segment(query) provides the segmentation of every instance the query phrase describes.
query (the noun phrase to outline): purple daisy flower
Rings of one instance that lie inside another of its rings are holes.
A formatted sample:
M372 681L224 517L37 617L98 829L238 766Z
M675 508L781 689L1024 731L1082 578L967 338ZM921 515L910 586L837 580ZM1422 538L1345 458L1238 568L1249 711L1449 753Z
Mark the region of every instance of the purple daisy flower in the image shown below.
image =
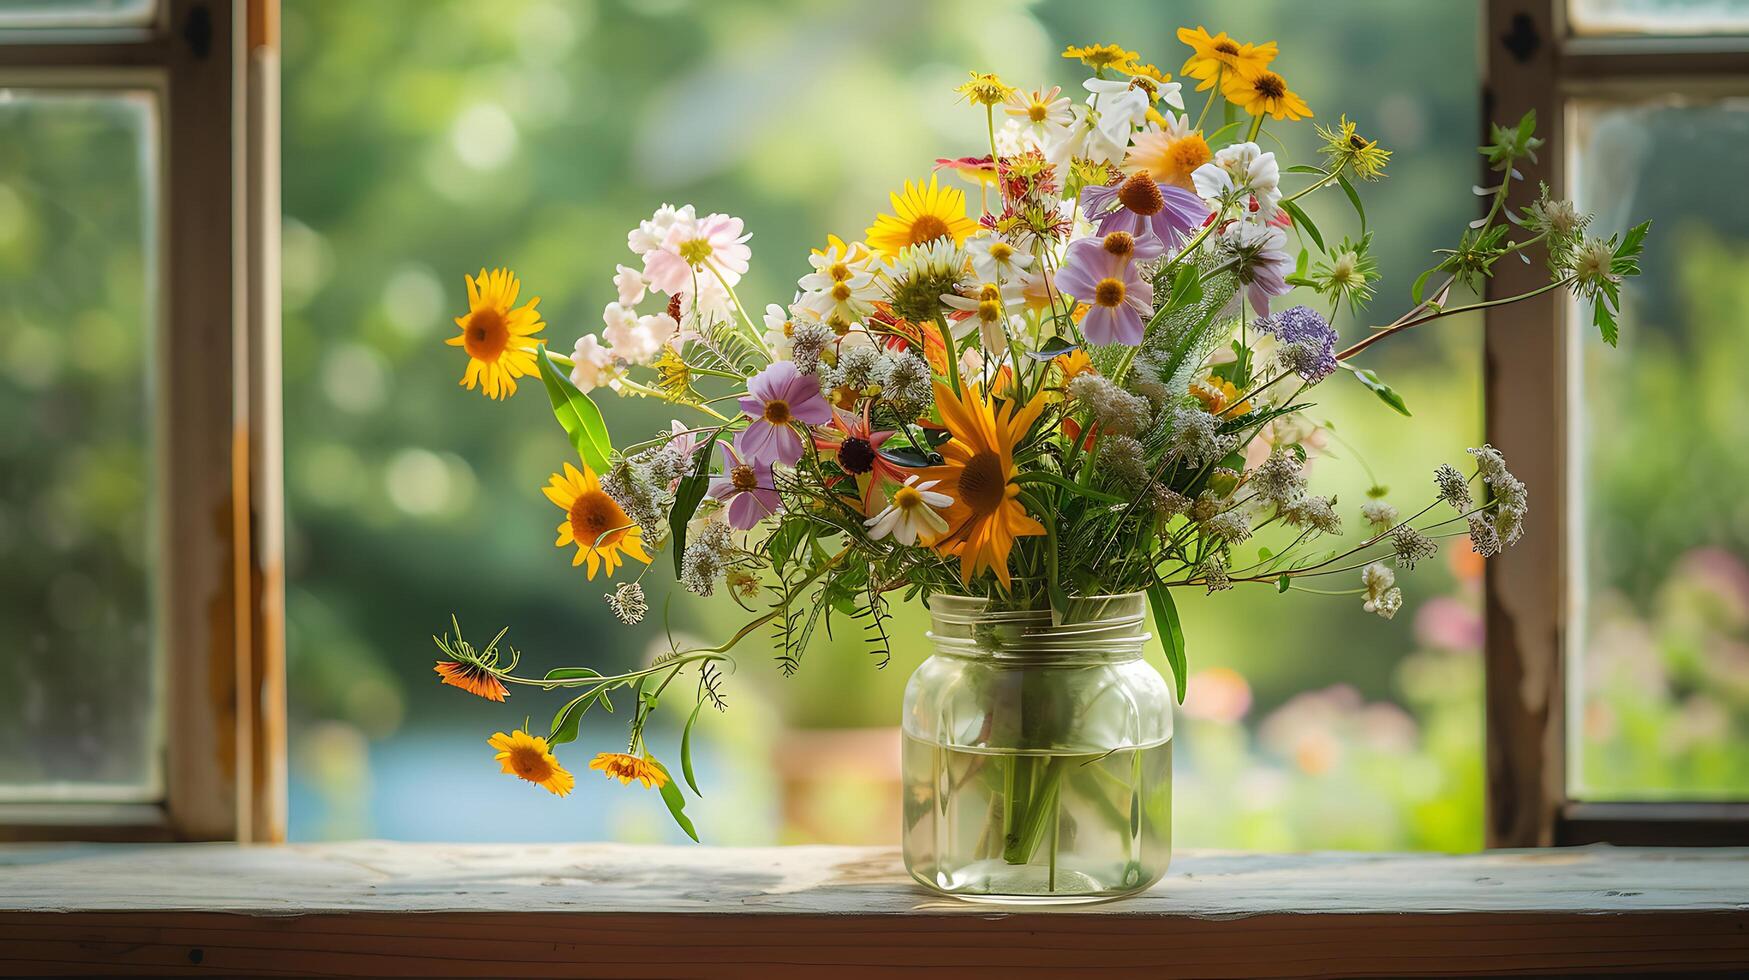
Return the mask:
M1098 232L1126 231L1138 239L1153 236L1166 245L1175 246L1206 222L1210 214L1207 204L1194 193L1174 185L1160 185L1145 171L1140 171L1124 180L1083 190L1082 197L1089 217L1098 220Z
M803 452L802 439L790 423L796 419L808 425L826 424L832 417L831 408L822 396L818 379L801 373L792 361L778 361L749 380L749 396L742 397L739 402L745 414L753 420L736 438L735 445L740 455L767 465L778 462L788 465L795 465Z
M1338 337L1336 330L1315 310L1302 304L1279 312L1258 322L1259 329L1274 336L1281 343L1280 360L1284 367L1295 372L1308 382L1315 383L1329 376L1337 367L1335 353Z
M1084 239L1071 245L1064 265L1057 274L1056 281L1059 289L1092 307L1079 325L1083 335L1092 344L1138 344L1143 338L1146 317L1153 313L1153 286L1139 274L1138 264L1105 248L1104 239Z
M724 455L724 473L711 476L708 492L710 497L726 503L726 514L729 525L737 530L749 530L764 518L782 510L781 497L775 488L770 462L744 458L729 443L718 443Z

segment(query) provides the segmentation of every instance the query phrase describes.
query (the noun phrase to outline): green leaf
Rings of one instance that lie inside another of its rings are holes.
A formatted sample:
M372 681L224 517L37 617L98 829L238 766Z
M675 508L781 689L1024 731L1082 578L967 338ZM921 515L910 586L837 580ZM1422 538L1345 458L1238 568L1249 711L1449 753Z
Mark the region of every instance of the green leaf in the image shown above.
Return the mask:
M1156 582L1147 589L1156 628L1159 632L1168 661L1175 675L1176 695L1178 703L1182 704L1186 695L1187 665L1185 650L1185 639L1176 608L1169 589L1162 583Z
M695 842L699 842L699 838L693 823L684 813L685 799L665 766L653 758L649 758L650 762L668 777L662 785L660 790L663 801L677 825Z
M690 738L695 723L705 702L701 700L695 706L684 726L680 746L680 755L683 774L687 783L696 795L702 796L695 777L690 748Z
M601 693L597 690L582 695L568 702L560 708L553 718L548 739L549 745L555 746L572 742L577 738L581 720L594 700Z
M1282 172L1294 174L1315 174L1321 176L1327 176L1328 172L1318 167L1307 165L1296 165L1287 168Z
M1408 410L1404 401L1389 385L1380 380L1371 369L1348 368L1358 381L1371 390L1386 404L1406 417L1412 417L1412 413Z
M1276 580L1276 591L1280 594L1284 594L1289 588L1291 580L1291 576L1283 575Z
M1200 271L1192 265L1186 263L1175 273L1171 291L1166 308L1176 309L1195 304L1201 301L1203 294Z
M1614 254L1617 258L1639 255L1643 249L1643 242L1649 231L1652 221L1648 220L1628 230Z
M719 429L713 431L703 444L695 451L695 465L692 472L683 478L675 493L675 498L669 517L671 547L676 578L680 578L688 524L708 490L712 449L723 430Z
M1048 339L1039 350L1026 352L1030 358L1040 361L1049 361L1058 356L1070 353L1079 349L1081 345L1075 343L1067 337L1059 335Z
M1593 310L1593 323L1598 329L1603 340L1612 347L1617 345L1619 333L1619 328L1614 314L1610 311L1607 300L1602 297L1595 299Z
M1321 251L1326 251L1322 236L1316 226L1301 208L1295 203L1285 199L1280 202L1282 208L1286 210L1293 216L1296 226L1309 236Z
M1101 492L1082 486L1055 473L1040 470L1020 472L1011 481L1018 484L1041 482L1049 484L1095 501L1112 504L1121 504L1129 502L1124 498Z
M1424 271L1415 281L1412 290L1412 302L1417 305L1421 304L1425 284L1429 278L1438 268L1437 266Z
M1360 221L1360 229L1363 236L1367 233L1367 217L1360 196L1355 188L1345 175L1338 175L1338 181L1354 208Z
M577 388L553 363L544 345L538 349L537 361L555 416L584 462L599 475L607 472L612 449L610 438L602 415L591 399Z

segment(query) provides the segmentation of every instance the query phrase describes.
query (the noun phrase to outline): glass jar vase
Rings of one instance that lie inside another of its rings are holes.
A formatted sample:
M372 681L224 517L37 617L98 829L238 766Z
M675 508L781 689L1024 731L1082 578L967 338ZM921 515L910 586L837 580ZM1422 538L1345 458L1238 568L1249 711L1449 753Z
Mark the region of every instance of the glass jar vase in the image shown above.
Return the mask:
M939 595L929 598L935 652L909 678L903 718L904 860L911 875L926 886L955 897L1005 903L1065 903L1103 900L1138 893L1161 879L1170 859L1172 699L1168 682L1141 657L1147 638L1147 597L1139 593L1072 600L1059 617L1048 610L993 610L985 598Z

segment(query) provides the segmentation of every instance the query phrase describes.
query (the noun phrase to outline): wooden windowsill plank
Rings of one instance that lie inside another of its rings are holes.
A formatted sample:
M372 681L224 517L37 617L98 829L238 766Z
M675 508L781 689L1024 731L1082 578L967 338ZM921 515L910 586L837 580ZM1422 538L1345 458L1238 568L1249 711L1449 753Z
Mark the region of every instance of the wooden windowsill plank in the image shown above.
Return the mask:
M166 972L600 976L757 974L763 977L876 974L934 966L974 975L1052 974L1069 969L1146 970L1154 975L1279 976L1749 968L1749 849L1564 848L1465 855L1180 853L1165 882L1135 900L1051 910L969 904L937 897L909 881L893 849L810 847L748 849L607 845L431 845L369 842L313 845L20 845L0 847L0 972Z

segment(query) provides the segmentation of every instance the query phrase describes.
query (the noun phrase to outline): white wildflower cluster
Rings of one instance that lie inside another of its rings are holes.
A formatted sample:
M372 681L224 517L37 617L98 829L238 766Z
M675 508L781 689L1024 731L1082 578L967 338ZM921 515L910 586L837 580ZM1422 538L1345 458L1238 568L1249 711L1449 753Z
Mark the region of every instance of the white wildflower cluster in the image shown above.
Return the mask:
M707 597L714 594L716 583L730 568L732 560L732 541L730 527L722 521L714 518L696 522L689 530L690 538L683 554L681 565L681 583L689 591L697 595Z
M1303 496L1306 486L1306 480L1302 473L1302 465L1297 455L1285 448L1277 446L1265 461L1253 470L1248 483L1260 503L1286 507Z
M1364 567L1361 574L1365 597L1363 604L1363 611L1374 613L1384 619L1391 620L1403 605L1403 595L1400 588L1395 585L1395 573L1383 563L1373 562Z
M1381 533L1389 529L1397 523L1399 516L1397 508L1384 500L1372 499L1362 504L1361 511L1363 519L1367 521L1374 533Z
M871 346L857 346L842 351L836 360L835 365L822 374L822 385L827 389L847 392L859 396L871 395L879 391L876 379L888 357L880 350Z
M1232 545L1241 543L1249 538L1252 533L1246 512L1239 508L1229 508L1206 521L1202 526L1203 531L1213 540L1223 545Z
M851 245L836 241L824 251L811 254L808 260L814 271L798 280L798 286L802 291L794 310L839 331L847 330L851 325L863 322L874 309L873 303L879 296L872 252L861 243Z
M644 591L637 581L622 583L604 597L614 615L625 625L635 625L641 622L649 608Z
M1133 363L1129 379L1130 385L1136 392L1145 397L1158 409L1172 400L1176 395L1164 381L1165 373L1159 362L1145 355L1137 357Z
M887 357L876 371L875 380L880 386L880 396L900 418L913 418L918 416L933 403L932 374L927 362L921 357L911 352Z
M1495 531L1493 548L1496 553L1503 547L1512 545L1522 536L1525 518L1528 511L1528 493L1525 485L1507 470L1503 455L1490 445L1469 449L1470 454L1476 458L1483 483L1490 489L1493 500L1493 513L1485 516L1485 522ZM1471 521L1472 540L1480 553L1489 536L1483 531L1483 541L1477 541L1475 533L1477 522Z
M1167 449L1168 456L1182 459L1192 465L1202 465L1224 457L1238 446L1238 436L1219 432L1220 420L1215 416L1195 408L1179 408L1172 414Z
M1149 485L1148 501L1160 521L1167 521L1191 509L1192 504L1189 498L1158 482Z
M818 374L824 363L823 358L836 342L836 334L833 329L825 324L816 322L805 322L794 326L789 336L790 358L802 374Z
M1225 552L1216 552L1205 559L1198 568L1198 574L1202 577L1208 593L1211 594L1232 588L1227 559Z
M679 442L671 442L622 460L600 479L601 489L616 502L642 531L646 541L656 545L666 538L668 530L668 513L674 501L673 490L690 463L690 447Z
M1439 498L1461 513L1466 511L1471 507L1472 501L1467 479L1454 467L1447 463L1442 463L1435 469L1434 480Z
M1337 535L1342 533L1342 521L1336 511L1334 498L1305 494L1279 510L1282 521L1289 526L1307 528L1326 534Z
M1081 373L1071 380L1068 387L1069 394L1086 408L1102 434L1119 435L1134 435L1146 430L1152 418L1153 407L1147 398L1126 391L1105 377L1091 373Z
M1146 484L1150 478L1145 457L1145 447L1139 440L1127 435L1117 435L1102 439L1099 443L1099 462L1116 481L1129 488L1139 488Z
M1391 538L1398 567L1408 570L1413 570L1417 563L1430 558L1437 554L1438 548L1437 543L1412 526L1405 525L1393 531Z

